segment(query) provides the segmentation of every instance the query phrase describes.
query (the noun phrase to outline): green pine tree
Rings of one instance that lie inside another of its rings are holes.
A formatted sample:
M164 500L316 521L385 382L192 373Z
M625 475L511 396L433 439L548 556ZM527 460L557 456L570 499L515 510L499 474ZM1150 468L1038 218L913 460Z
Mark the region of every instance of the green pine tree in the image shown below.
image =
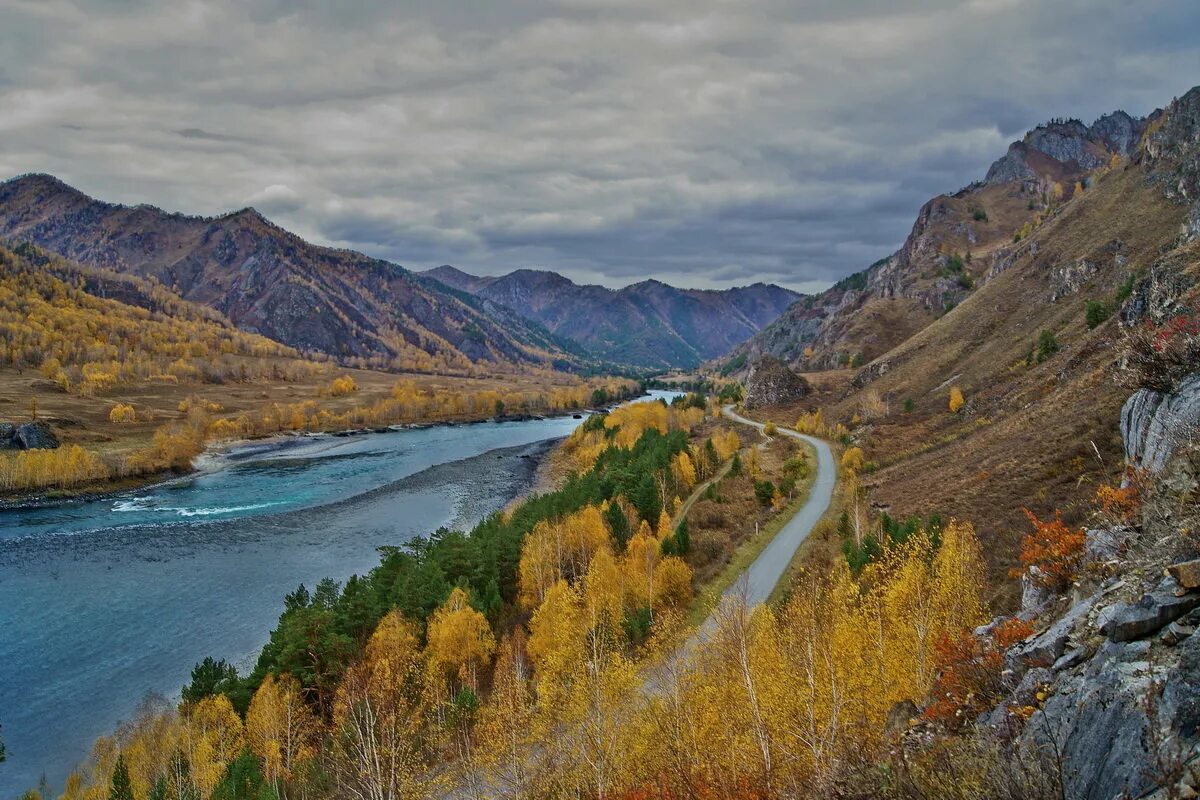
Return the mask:
M122 755L118 754L116 765L114 769L109 796L109 800L134 800L133 790L127 766Z

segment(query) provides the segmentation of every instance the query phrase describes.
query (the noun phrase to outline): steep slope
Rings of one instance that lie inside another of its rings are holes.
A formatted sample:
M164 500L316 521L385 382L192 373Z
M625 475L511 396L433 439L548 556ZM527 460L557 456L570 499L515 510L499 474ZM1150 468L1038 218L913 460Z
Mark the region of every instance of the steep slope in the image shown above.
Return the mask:
M967 297L992 266L994 254L1084 187L1088 174L1130 154L1149 122L1118 111L1102 117L1089 126L1077 120L1056 120L1034 129L991 166L985 179L952 194L934 197L921 208L908 238L896 253L847 278L825 292L795 304L777 320L733 353L732 358L768 353L809 369L860 364L879 356L912 336Z
M555 272L521 269L499 277L477 277L445 265L422 274L450 286L507 307L562 336L576 341L604 360L654 368L689 367L723 354L764 328L801 295L784 288L760 283L727 290L684 290L651 279L616 290L594 285L578 285Z
M807 405L824 405L828 418L850 422L856 414L863 422L852 432L874 466L864 478L872 504L895 515L938 513L972 520L986 539L993 586L1005 586L1003 602L1015 601L1015 587L1006 579L1028 525L1020 509L1025 506L1044 516L1061 507L1068 522L1082 523L1098 482L1115 478L1124 463L1118 420L1130 388L1124 384L1122 349L1131 330L1166 331L1180 320L1195 322L1200 260L1200 88L1196 88L1155 117L1125 161L1093 173L1089 187L1057 207L1021 241L995 248L974 292L947 313ZM967 399L963 410L952 414L947 403L951 386L959 386ZM780 421L794 420L798 406L777 411Z
M420 279L399 266L354 252L315 246L272 224L251 208L215 218L188 217L147 206L127 207L97 201L47 175L25 175L0 184L0 236L17 241L29 241L82 263L154 278L188 300L215 308L244 330L259 333L304 351L324 353L351 365L465 372L475 364L568 364L578 361L542 329L506 309Z

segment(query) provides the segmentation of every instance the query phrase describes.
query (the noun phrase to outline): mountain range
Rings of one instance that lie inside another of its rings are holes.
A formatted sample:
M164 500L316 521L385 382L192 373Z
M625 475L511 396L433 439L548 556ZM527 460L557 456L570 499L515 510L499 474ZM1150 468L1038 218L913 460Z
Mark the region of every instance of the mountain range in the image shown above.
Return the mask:
M32 174L0 183L0 237L34 244L83 264L125 272L157 281L185 299L217 309L242 330L259 333L307 353L323 353L349 365L393 369L462 372L479 363L495 368L536 365L575 368L585 361L579 349L506 308L462 292L451 292L397 265L356 252L313 245L272 223L251 207L218 217L185 216L142 205L131 207L98 201L48 175Z
M721 355L765 327L801 295L777 286L762 284L720 291L678 289L653 280L616 290L576 284L556 273L522 269L497 278L474 277L446 265L422 274L357 252L314 245L270 222L251 207L217 217L187 216L144 205L130 207L96 200L50 175L28 174L0 183L0 236L14 242L29 242L86 265L107 268L158 281L185 299L215 308L243 330L264 335L307 353L328 355L351 366L463 373L478 365L491 369L540 365L576 370L600 366L660 369L693 365Z
M554 272L524 269L493 278L471 275L448 265L422 273L442 283L512 310L560 336L577 342L594 355L611 362L634 364L656 368L687 367L723 355L764 328L802 295L782 287L763 283L723 290L680 289L655 280L647 280L615 290L595 285L579 285Z

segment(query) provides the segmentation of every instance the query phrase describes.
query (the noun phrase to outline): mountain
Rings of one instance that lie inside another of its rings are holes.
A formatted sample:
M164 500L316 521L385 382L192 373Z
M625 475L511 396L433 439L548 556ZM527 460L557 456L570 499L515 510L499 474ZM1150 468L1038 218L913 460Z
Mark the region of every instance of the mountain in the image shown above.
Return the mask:
M761 330L803 295L781 287L762 283L725 290L679 289L653 279L614 290L594 285L579 285L554 272L522 269L497 277L477 277L447 265L427 271L424 275L489 302L505 306L559 335L576 341L594 355L607 361L656 368L689 367L724 354Z
M218 310L242 330L258 333L307 353L324 353L350 365L395 369L465 372L475 364L506 366L535 365L578 366L580 358L542 328L500 305L422 278L397 265L356 252L313 245L275 225L251 208L216 217L184 216L143 205L131 207L97 201L51 176L33 173L0 183L0 236L16 242L30 242L81 263L155 279L186 299Z
M808 369L863 364L898 346L964 300L1010 252L1009 246L1084 188L1094 172L1131 155L1154 118L1136 119L1118 110L1087 126L1078 120L1055 120L1030 131L989 168L985 178L952 194L940 195L923 204L906 241L897 252L846 278L823 293L805 298L732 353L728 363L740 368L759 354L767 353Z
M852 433L872 467L863 479L872 506L898 517L933 513L975 521L985 542L993 586L1003 587L999 606L1015 605L1015 584L1007 578L1029 527L1022 506L1048 519L1060 508L1068 525L1088 526L1097 485L1119 481L1125 462L1119 425L1125 400L1146 378L1135 376L1127 351L1140 332L1166 359L1174 332L1196 329L1200 295L1200 90L1199 86L1136 126L1137 140L1123 143L1119 159L1093 125L1074 154L1102 147L1109 157L1092 159L1093 169L1083 174L1077 160L1052 163L1060 183L1073 176L1078 183L1011 235L990 239L986 256L976 256L965 270L974 283L953 305L857 370L839 370L808 377L819 390L804 402L776 410L777 422L794 422L801 408L823 408L826 420L861 421ZM835 321L852 334L878 324L871 315L886 302L920 305L898 281L895 295L885 292L886 280L904 267L938 262L924 250L953 231L923 214L901 253L867 272L864 286L843 288L824 297L853 298L813 327L830 349L846 348L829 323ZM973 187L971 197L1028 196L1027 182L1043 183L1044 176ZM947 408L950 387L959 387L967 402L957 413ZM935 200L953 210L966 197ZM1036 130L1023 144L1043 140ZM769 329L751 345L765 343ZM1195 362L1178 369L1195 372Z

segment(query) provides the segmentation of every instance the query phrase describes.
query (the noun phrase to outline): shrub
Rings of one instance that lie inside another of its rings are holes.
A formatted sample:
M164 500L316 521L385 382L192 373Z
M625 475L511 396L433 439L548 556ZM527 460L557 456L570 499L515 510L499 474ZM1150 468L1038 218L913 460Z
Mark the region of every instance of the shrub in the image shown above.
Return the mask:
M960 273L964 270L965 264L963 258L957 253L947 257L945 268L949 273Z
M334 379L329 385L329 394L333 397L340 397L352 394L358 390L357 384L352 376L346 375Z
M778 432L777 427L774 422L767 422L763 428L763 433L767 436L771 437L776 436Z
M973 219L976 221L981 221L985 222L988 221L988 214L984 209L980 208L976 208L973 212Z
M774 484L769 480L759 480L754 483L754 490L756 498L761 505L766 506L770 506L774 499L776 488Z
M904 400L903 408L905 413L912 413L915 408L915 403L913 398L909 397Z
M965 398L961 389L957 386L951 386L948 403L949 410L953 413L957 413L961 410L965 403Z
M1019 561L1027 569L1037 566L1040 582L1050 588L1060 590L1075 580L1082 562L1087 537L1082 529L1071 529L1063 521L1060 512L1056 511L1054 521L1041 521L1029 509L1022 509L1035 529L1023 538ZM1014 570L1014 577L1020 577L1020 570Z
M1113 307L1109 304L1102 301L1090 300L1086 302L1085 315L1086 323L1089 329L1095 329L1109 318L1113 312Z
M1055 335L1050 329L1043 329L1039 335L1038 341L1034 351L1034 358L1037 363L1041 363L1051 357L1059 351L1060 347Z
M136 422L137 417L135 409L132 405L118 403L112 407L108 415L109 421L113 423L124 424Z
M1192 310L1174 317L1161 326L1155 327L1151 322L1131 327L1126 333L1124 349L1127 368L1132 374L1135 385L1166 392L1174 391L1180 380L1194 372L1200 360L1200 312Z

